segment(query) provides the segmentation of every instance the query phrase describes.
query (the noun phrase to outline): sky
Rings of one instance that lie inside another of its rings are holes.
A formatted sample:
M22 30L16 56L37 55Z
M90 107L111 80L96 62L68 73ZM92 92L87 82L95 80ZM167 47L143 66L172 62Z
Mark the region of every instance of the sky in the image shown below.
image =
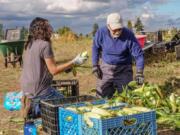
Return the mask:
M4 28L10 28L21 27L23 26L28 27L33 18L38 17L42 17L48 19L51 24L55 30L60 27L67 26L71 28L74 32L86 34L92 31L92 27L94 23L97 23L100 27L106 25L106 21L107 15L114 12L118 12L123 17L124 26L126 26L128 19L135 23L136 18L140 17L145 27L145 31L155 31L159 29L175 27L180 28L180 0L0 0L0 21L4 26Z

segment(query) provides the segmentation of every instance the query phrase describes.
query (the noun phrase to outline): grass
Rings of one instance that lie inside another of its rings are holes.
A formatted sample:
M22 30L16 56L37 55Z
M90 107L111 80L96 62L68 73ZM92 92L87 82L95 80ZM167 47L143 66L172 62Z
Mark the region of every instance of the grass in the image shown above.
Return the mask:
M96 84L96 78L92 75L91 70L91 51L92 41L89 39L84 39L74 42L62 42L58 40L53 41L53 48L55 56L57 63L63 63L68 61L72 59L79 53L84 51L88 51L89 57L88 61L82 66L78 68L78 72L76 77L74 77L72 73L62 73L55 76L54 79L77 79L79 80L80 88L80 94L85 94L89 93L91 89L95 88ZM3 61L3 57L0 57L0 111L1 109L0 114L1 118L0 123L0 135L2 130L7 131L3 134L13 135L15 134L13 130L16 129L22 129L22 125L18 125L18 124L10 122L8 121L13 117L19 117L21 113L17 112L12 112L6 111L3 107L3 99L4 93L10 91L19 90L20 88L19 82L21 71L21 69L18 65L15 69L11 65L7 68L4 67ZM167 79L173 76L180 76L180 62L174 61L168 61L165 59L157 62L158 57L153 56L157 60L150 63L148 62L145 67L145 71L144 73L146 81L153 83L156 83L161 84ZM16 133L19 134L23 134L20 132ZM134 70L135 72L135 68L134 66Z

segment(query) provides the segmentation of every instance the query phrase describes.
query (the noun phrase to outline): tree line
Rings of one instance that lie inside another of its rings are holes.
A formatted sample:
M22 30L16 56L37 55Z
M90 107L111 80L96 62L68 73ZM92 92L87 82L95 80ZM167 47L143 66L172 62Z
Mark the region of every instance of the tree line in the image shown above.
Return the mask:
M91 33L90 31L88 34L83 35L82 33L78 34L72 31L72 29L70 27L66 26L61 27L57 29L54 33L55 33L60 36L68 36L70 35L76 38L90 38L94 37L97 30L98 30L99 26L97 23L94 23L92 27ZM140 17L136 17L138 18L136 19L135 23L131 23L133 22L130 20L127 21L127 27L134 32L138 34L142 33L144 30L144 25L141 20ZM172 28L171 33L169 34L169 30L161 30L163 34L163 36L164 34L167 40L169 37L169 35L174 35L178 30L176 29L178 28ZM26 39L28 34L28 28L24 27L22 27L21 30L21 39ZM4 39L5 31L3 29L3 24L0 23L0 40Z
M84 37L94 37L96 32L99 27L100 26L96 23L94 23L92 27L92 31L89 33L85 35L84 35L81 33L78 35L72 31L70 27L64 26L60 28L59 28L54 32L60 35L67 35L68 33L72 33L76 35L76 36L81 38ZM144 26L141 21L140 18L137 18L137 20L134 26L132 24L132 23L129 19L127 26L129 29L133 30L133 26L136 29L136 31L142 31L144 30ZM28 33L28 29L24 27L22 27L21 30L21 39L26 39ZM5 31L3 29L3 24L0 24L0 40L4 38Z

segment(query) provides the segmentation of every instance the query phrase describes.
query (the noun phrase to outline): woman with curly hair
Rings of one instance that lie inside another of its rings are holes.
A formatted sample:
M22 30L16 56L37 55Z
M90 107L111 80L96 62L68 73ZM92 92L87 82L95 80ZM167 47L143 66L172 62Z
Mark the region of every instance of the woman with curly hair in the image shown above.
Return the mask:
M56 63L54 59L54 55L51 44L51 37L53 30L47 19L42 18L38 17L31 22L29 29L29 33L28 40L25 44L25 47L23 63L23 68L21 78L20 80L21 84L21 88L23 92L23 105L22 110L23 108L23 114L24 118L29 117L36 117L40 115L39 102L42 99L55 98L59 97L63 97L63 95L61 94L53 88L52 89L51 84L53 77L53 76L70 68L74 65L79 65L84 63L87 58L80 55L78 55L72 60L64 64L60 65L56 65Z

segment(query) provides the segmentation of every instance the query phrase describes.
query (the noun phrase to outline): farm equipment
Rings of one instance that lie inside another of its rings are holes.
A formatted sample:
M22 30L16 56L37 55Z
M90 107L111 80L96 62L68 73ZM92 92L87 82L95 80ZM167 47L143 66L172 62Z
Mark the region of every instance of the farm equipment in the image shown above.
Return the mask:
M156 48L160 48L159 45L159 43L162 43L162 36L160 32L159 31L157 32L148 32L142 31L140 35L136 35L136 37L141 47L144 52L148 52L150 51L154 53L155 53L156 49ZM149 37L150 33L152 35L154 36L150 38Z
M172 41L164 42L163 41L161 42L156 43L157 49L159 47L160 49L160 47L164 49L164 51L171 52L175 52L176 50L174 49L180 45L180 31L170 40Z
M162 40L162 36L161 32L158 31L158 32L153 33L154 37L153 40L155 41L147 41L148 35L147 37L148 33L151 33L152 35L152 32L145 32L143 33L147 35L137 35L136 37L144 52L148 52L148 54L150 50L152 52L150 53L156 54L170 52L176 52L176 59L180 59L180 32L179 30L175 36L170 40L172 41L165 42Z
M147 36L145 35L136 35L136 37L141 47L144 48L144 47L146 40Z
M180 31L178 31L178 33L172 38L170 42L166 42L165 44L166 50L175 51L175 47L180 45Z
M165 52L166 51L169 51L174 52L175 51L175 47L179 45L180 45L180 31L178 31L173 37L171 40L171 41L166 42L162 40L162 34L157 34L155 38L156 38L154 42L155 47L154 45L154 47L159 48L164 47ZM159 31L158 33L160 33ZM146 46L145 44L144 46ZM144 50L146 50L145 48Z
M4 58L4 63L5 67L8 67L8 63L10 63L15 67L17 62L19 62L20 66L22 65L22 52L23 54L24 43L25 41L21 39L21 30L19 29L8 29L7 31L6 29L5 40L0 41L0 49Z
M180 31L170 40L172 41L164 42L159 42L154 45L153 49L153 53L158 53L162 52L160 53L165 53L165 54L169 52L175 52L176 56L175 55L176 59L176 60L180 59Z
M11 63L13 66L14 67L16 66L16 62L19 62L20 65L22 65L22 56L24 45L25 40L24 42L24 40L21 40L17 41L10 41L0 42L0 49L4 58L4 63L5 67L8 67L8 63Z

